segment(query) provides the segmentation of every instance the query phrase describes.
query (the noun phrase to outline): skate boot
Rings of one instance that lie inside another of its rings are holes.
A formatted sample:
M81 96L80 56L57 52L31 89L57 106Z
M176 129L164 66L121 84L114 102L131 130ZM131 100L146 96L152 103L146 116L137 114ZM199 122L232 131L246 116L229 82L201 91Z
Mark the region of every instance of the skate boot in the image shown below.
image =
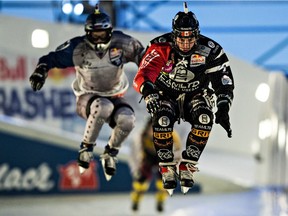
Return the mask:
M183 159L180 164L179 167L179 176L181 188L182 193L185 194L189 191L189 190L194 184L193 177L193 173L198 171L198 168L194 166L198 163L196 162L191 160Z
M164 190L165 188L171 197L173 194L173 192L177 185L177 180L176 163L174 162L160 162L159 164L160 172L162 176L162 179Z
M132 211L136 211L134 212L138 211L139 207L139 203L137 202L133 202L132 205Z
M111 149L109 145L107 145L106 144L104 153L101 155L100 156L101 163L103 168L104 174L107 181L110 181L112 177L116 172L116 166L117 160L116 155L118 154L119 150L112 148Z
M138 211L140 202L143 198L144 194L149 188L149 182L147 181L141 182L143 181L134 180L132 185L133 189L132 193L131 191L132 210L134 211Z
M90 162L93 160L93 146L94 148L95 144L86 144L82 142L80 146L80 148L77 161L79 168L80 175L81 174L83 174L89 167Z
M162 201L158 201L156 206L156 210L159 212L163 212L164 208L163 206L163 202Z
M156 186L157 191L156 194L156 209L159 213L160 212L164 211L164 203L167 198L167 193L165 189L164 190L162 180L158 179L157 178L155 186Z

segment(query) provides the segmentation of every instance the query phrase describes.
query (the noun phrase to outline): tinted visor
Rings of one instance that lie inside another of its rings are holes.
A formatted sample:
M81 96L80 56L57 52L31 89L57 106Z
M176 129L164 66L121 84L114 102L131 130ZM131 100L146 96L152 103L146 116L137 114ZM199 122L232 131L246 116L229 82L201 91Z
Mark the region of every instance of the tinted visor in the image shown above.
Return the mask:
M89 31L87 35L90 42L94 44L99 44L103 43L105 44L109 42L111 38L111 29L107 29L109 30L93 31Z
M91 39L95 42L100 43L105 43L107 40L108 36L108 32L106 31L92 31L90 35L91 35Z

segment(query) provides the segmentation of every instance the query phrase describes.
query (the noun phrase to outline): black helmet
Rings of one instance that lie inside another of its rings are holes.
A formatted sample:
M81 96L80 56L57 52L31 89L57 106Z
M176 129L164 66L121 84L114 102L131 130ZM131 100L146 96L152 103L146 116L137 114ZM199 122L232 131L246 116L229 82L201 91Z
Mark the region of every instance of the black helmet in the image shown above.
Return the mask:
M175 16L172 23L173 35L182 37L181 36L185 37L185 33L187 31L191 31L194 37L196 37L196 40L199 36L200 31L199 28L199 23L195 15L195 14L190 11L188 13L182 12L178 12ZM191 35L186 35L189 36ZM184 33L182 33L183 31Z
M199 27L199 23L194 13L190 11L188 12L187 4L185 2L184 4L184 12L179 12L177 13L172 21L172 35L174 43L175 48L181 53L181 51L177 49L177 45L176 47L175 44L176 37L187 37L187 38L191 37L195 37L196 41L196 45L199 37L200 32Z
M106 13L102 12L99 11L98 5L96 5L95 10L95 12L89 15L88 16L85 23L85 30L87 39L93 44L100 50L103 49L103 50L107 48L109 46L112 35L112 30L113 28L112 23L110 18ZM105 36L100 38L102 42L96 42L95 37L92 36L92 32L101 32L99 31L103 31L106 33Z

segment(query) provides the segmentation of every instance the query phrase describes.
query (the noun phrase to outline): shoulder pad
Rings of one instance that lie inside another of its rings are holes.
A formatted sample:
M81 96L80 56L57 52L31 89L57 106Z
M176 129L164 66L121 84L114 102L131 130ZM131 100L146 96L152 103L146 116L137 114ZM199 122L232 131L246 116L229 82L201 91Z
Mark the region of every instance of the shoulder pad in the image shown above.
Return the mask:
M69 40L68 40L56 48L56 51L58 51L62 50L66 48L70 45L71 41Z
M73 38L69 40L68 40L56 48L56 51L60 51L65 49L71 45L72 44L77 44L82 41L83 41L85 36L81 36Z
M155 43L159 43L172 42L171 33L167 33L162 35L161 35L155 38L150 41L150 45Z
M199 47L201 47L200 49L205 52L205 50L207 51L208 49L211 50L212 53L215 54L219 53L222 49L221 45L217 43L217 42L210 38L202 35L200 35L199 40Z
M119 37L132 37L130 35L126 34L123 32L119 30L114 30L112 33L112 38L113 36L116 37L114 36Z

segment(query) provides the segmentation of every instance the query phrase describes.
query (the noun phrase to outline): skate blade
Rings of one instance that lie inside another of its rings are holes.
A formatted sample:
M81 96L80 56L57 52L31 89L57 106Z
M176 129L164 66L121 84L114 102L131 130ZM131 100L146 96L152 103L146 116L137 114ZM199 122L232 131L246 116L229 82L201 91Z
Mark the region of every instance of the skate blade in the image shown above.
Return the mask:
M88 169L82 168L84 167L79 166L79 171L81 175Z
M104 159L101 159L102 168L103 168L104 175L106 179L106 181L110 181L112 177L112 176L107 174L105 171L105 163Z
M181 186L181 190L184 195L189 191L190 187Z
M104 174L107 181L110 181L112 177L112 176L105 173L105 172L104 170Z
M166 189L169 195L172 196L173 194L174 189Z

